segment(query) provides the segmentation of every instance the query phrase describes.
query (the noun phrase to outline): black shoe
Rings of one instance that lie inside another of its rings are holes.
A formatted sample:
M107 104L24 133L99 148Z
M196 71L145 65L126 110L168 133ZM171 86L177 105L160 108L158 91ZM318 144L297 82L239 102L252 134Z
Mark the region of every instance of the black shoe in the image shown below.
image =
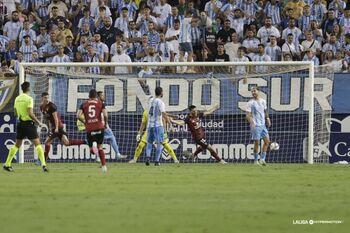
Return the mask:
M48 168L45 166L42 167L43 171L44 172L49 172Z
M13 170L12 166L5 166L4 164L3 169L5 171L10 172L14 172L14 168Z
M147 167L148 166L150 165L150 160L148 158L145 163Z
M155 165L156 166L160 166L160 162L155 162L154 166Z

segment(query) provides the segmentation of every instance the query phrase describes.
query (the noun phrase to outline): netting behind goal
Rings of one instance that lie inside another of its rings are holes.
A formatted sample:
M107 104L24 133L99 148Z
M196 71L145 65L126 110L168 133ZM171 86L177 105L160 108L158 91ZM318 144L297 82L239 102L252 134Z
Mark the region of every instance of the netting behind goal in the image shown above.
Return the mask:
M89 90L94 88L105 93L106 98L105 102L109 115L109 124L116 138L121 154L128 155L127 159L117 161L126 161L132 159L137 146L136 137L141 121L143 111L147 106L149 96L154 94L155 86L161 86L164 91L163 101L165 102L167 112L181 119L185 118L190 104L196 105L199 110L207 111L217 104L220 108L204 118L201 125L205 128L207 141L214 146L219 156L230 162L240 162L244 163L253 161L253 144L250 138L250 129L245 114L246 105L251 97L250 89L254 86L260 86L260 96L267 100L268 110L272 123L269 133L271 141L279 143L280 150L268 152L267 161L281 163L303 163L308 161L310 135L315 144L328 141L330 136L325 127L325 119L330 118L333 75L332 69L326 67L314 69L314 91L310 87L310 65L306 63L271 63L252 63L225 63L219 64L207 63L191 63L194 67L186 67L189 63L151 64L129 64L131 73L117 73L130 71L122 64L94 64L94 68L81 64L71 64L61 67L57 64L33 65L25 64L23 78L31 83L35 102L35 114L40 115L41 93L46 91L50 94L50 98L57 106L69 139L85 139L85 133L78 130L77 125L76 112L83 100L87 99ZM95 155L91 154L87 145L65 147L56 139L49 154L50 162L90 162L95 160ZM192 162L184 151L194 152L196 145L186 127L174 125L173 130L168 133L170 144L181 162ZM328 157L321 153L312 144L313 156L309 158L309 162L328 162ZM109 141L105 140L104 148L109 162L116 161L116 154ZM196 162L206 163L214 162L208 151L199 154ZM24 162L34 161L36 155L32 147L24 151ZM48 128L42 128L40 134L43 143L48 133ZM167 152L163 151L162 162L172 161ZM311 113L313 121L309 118L312 94L315 98ZM145 151L138 160L144 161ZM314 128L309 129L310 121Z

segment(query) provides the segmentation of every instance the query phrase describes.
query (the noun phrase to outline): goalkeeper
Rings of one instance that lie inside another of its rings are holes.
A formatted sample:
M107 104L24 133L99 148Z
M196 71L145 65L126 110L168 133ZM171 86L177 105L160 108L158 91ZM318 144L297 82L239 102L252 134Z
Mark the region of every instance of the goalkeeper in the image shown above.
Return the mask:
M142 152L144 148L147 144L147 131L146 127L148 122L148 110L144 110L141 123L140 128L136 137L136 141L139 142L134 154L134 158L133 159L128 162L130 163L136 163ZM171 147L169 143L169 141L166 131L164 135L164 140L162 143L164 147L164 148L172 158L173 159L175 163L179 163L174 151ZM141 137L142 134L142 139Z

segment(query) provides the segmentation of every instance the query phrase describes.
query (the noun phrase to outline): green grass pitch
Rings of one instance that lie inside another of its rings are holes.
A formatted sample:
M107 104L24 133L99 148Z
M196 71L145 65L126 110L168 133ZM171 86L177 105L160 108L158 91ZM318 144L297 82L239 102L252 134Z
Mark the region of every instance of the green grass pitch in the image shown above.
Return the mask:
M258 167L246 164L221 165L217 164L182 164L178 167L174 164L147 167L143 164L109 164L108 174L102 174L97 164L50 164L50 174L43 174L39 167L30 164L18 165L14 164L15 172L11 174L1 171L0 176L0 233L72 233L109 233L113 232L132 233L155 233L159 232L170 233L185 233L266 232L270 233L301 232L350 232L350 167L346 165L297 165L273 164L267 167ZM341 220L342 224L293 224L293 220Z

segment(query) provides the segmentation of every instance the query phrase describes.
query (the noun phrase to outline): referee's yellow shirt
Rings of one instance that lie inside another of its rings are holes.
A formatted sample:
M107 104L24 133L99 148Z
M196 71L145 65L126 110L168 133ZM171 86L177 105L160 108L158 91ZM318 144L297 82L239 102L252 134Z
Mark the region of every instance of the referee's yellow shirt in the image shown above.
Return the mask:
M18 119L22 121L28 121L32 120L28 113L28 108L33 108L33 98L28 95L29 94L24 93L16 97L14 105L15 111L16 109Z

